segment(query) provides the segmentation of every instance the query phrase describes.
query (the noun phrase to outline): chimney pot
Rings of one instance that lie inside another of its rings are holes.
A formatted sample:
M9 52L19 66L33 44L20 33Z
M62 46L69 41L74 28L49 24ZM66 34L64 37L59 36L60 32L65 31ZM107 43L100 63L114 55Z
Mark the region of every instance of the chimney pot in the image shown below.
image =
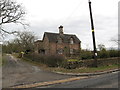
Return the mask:
M63 32L63 27L64 26L60 25L59 30L59 34L61 34L62 36Z

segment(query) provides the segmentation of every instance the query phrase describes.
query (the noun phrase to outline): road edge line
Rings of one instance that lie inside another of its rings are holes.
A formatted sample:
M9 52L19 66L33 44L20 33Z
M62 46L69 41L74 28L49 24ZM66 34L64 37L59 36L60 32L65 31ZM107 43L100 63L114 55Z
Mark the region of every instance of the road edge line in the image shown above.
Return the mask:
M31 84L22 85L10 87L13 88L31 88L45 86L55 84L57 84L67 82L78 80L87 78L89 77L72 77L74 78L69 78L65 79L52 81L44 82L37 83Z

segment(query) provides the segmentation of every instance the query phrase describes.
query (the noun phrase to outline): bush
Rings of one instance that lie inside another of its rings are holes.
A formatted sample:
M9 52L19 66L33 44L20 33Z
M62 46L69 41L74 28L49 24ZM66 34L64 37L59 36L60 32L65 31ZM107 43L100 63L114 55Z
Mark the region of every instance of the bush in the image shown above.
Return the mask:
M109 56L108 50L107 52L106 49L102 49L102 50L98 52L98 58L108 58Z
M70 59L66 60L66 61L64 65L64 68L69 69L74 69L78 67L79 67L81 61L76 59Z
M80 56L80 57L82 60L85 59L92 59L93 57L93 55L91 51L87 51L86 49L86 51L82 50Z
M48 65L50 67L58 67L62 66L62 62L64 61L64 57L61 55L47 55L46 57L45 55L45 60L44 64Z
M117 50L109 50L108 53L109 51L109 56L112 57L118 57L119 55Z

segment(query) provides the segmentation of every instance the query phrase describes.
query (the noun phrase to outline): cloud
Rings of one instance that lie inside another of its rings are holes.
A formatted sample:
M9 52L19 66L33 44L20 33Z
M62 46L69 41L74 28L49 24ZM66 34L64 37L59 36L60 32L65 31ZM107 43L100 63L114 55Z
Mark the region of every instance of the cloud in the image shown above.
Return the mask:
M110 40L111 38L116 36L118 32L116 31L118 30L117 27L117 18L115 17L96 16L94 19L95 30L96 42L97 45L102 43L103 44L107 47L112 47L113 44L112 43ZM75 18L77 19L72 19L67 23L63 24L64 28L64 32L70 34L74 34L78 36L78 37L82 42L82 48L87 48L92 49L93 47L92 38L92 34L91 30L90 21L88 17L82 17L81 19ZM44 32L51 32L58 33L58 28L60 24L61 21L60 20L56 21L51 21L47 20L42 22L34 21L36 22L31 22L30 26L28 30L29 30L35 33L38 38L38 39L42 39L43 37ZM7 29L11 29L15 27L13 26L8 26L10 25L6 26L10 28ZM13 38L12 35L11 38Z
M96 43L97 45L102 43L106 45L106 47L112 47L113 44L112 43L110 40L112 37L117 35L118 33L117 21L117 17L111 17L103 16L97 15L99 16L95 16L94 21L95 29ZM92 35L90 21L89 17L84 16L80 18L73 18L75 19L71 18L72 19L68 21L69 22L63 24L64 28L64 32L70 34L74 34L78 36L78 37L82 42L82 47L85 48L89 46L89 48L92 48L93 47L92 42ZM42 39L44 31L45 32L51 32L58 33L58 28L60 24L63 21L61 20L53 21L45 20L47 21L39 22L35 22L31 23L31 25L30 29L35 32L39 37L40 35L40 39Z

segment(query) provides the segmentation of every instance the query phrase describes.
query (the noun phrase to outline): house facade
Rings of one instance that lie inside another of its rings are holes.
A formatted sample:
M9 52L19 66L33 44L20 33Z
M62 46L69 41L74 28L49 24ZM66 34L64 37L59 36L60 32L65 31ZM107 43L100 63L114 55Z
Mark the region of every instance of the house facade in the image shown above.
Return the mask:
M58 54L64 55L69 57L71 56L75 56L79 54L81 49L81 42L77 37L76 35L66 34L64 34L63 30L63 26L60 26L59 29L59 33L55 33L45 32L43 38L43 40L39 40L35 42L35 51L36 53L48 55L51 54L53 55Z

